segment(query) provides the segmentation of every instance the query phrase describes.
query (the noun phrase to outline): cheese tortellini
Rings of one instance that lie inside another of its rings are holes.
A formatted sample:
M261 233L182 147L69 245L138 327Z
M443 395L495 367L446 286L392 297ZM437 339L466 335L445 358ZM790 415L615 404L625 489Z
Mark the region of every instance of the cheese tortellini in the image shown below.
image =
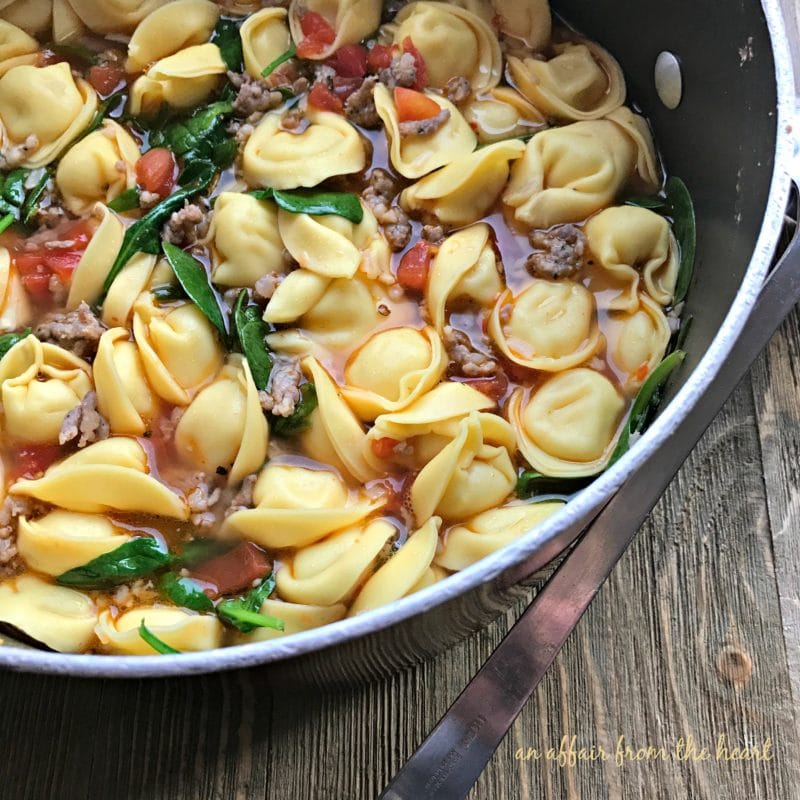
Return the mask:
M250 76L257 79L261 77L263 70L291 47L291 37L287 22L287 11L282 8L266 8L248 17L240 28L245 67Z
M376 30L380 22L383 3L379 0L292 0L289 10L289 18L292 36L295 42L299 44L305 57L316 60L327 58L344 45L357 43ZM303 43L306 38L303 28L303 17L310 12L319 14L332 29L334 33L331 41L323 42L313 41L310 46L303 48Z
M23 147L25 151L24 166L30 169L46 166L59 157L75 138L91 123L98 106L97 94L87 81L74 78L67 63L63 62L44 67L25 65L13 67L0 78L0 132L3 151Z
M476 132L481 144L501 142L506 143L512 138L532 135L545 127L546 121L543 115L516 90L510 87L498 86L490 92L470 101L464 110L465 119Z
M39 46L37 41L20 28L0 18L0 77L14 67L22 65L32 65L37 62L39 55Z
M41 444L57 444L65 416L78 405L92 386L91 366L70 352L52 344L41 342L31 334L12 347L0 362L0 397L3 409L3 424L11 436L20 441Z
M11 263L11 257L7 248L0 248L0 333L24 329L32 318L32 309L28 295L25 290L18 272Z

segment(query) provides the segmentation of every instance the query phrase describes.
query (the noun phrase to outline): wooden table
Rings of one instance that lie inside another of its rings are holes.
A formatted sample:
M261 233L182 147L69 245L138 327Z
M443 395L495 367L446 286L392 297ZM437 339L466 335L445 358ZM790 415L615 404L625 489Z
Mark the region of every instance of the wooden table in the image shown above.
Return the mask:
M800 696L800 321L796 314L784 327L694 452L560 656L471 795L480 800L528 798L724 800L743 798L790 800L800 793L800 756L797 709ZM378 683L337 694L285 693L274 697L255 672L160 682L79 681L0 673L1 800L140 798L150 800L345 800L374 798L510 627L520 607L479 635L426 664ZM756 747L761 760L725 760L720 737L730 759L738 747Z

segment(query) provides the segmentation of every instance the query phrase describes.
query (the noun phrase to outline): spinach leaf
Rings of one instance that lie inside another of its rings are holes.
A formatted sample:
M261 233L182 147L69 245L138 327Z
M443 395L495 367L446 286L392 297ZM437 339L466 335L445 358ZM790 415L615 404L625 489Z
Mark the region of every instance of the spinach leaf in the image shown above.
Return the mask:
M37 211L41 199L47 187L48 182L53 175L49 170L45 170L38 181L28 194L20 210L20 220L24 226L30 225Z
M207 612L215 610L211 600L205 593L197 582L189 578L179 576L174 573L168 572L163 575L159 582L159 588L163 594L178 606L201 612Z
M161 228L172 213L182 207L186 200L207 188L215 176L213 168L205 171L192 183L174 193L158 204L140 219L133 223L126 231L122 245L104 283L103 292L107 293L111 285L121 270L138 251L154 255L159 255L161 242Z
M180 654L181 652L167 644L160 639L147 628L142 618L138 631L140 638L153 648L159 654L163 655Z
M216 606L217 613L221 620L233 626L243 633L248 633L259 627L269 628L281 631L286 627L283 621L260 613L261 606L274 589L275 585L274 577L271 573L259 586L252 590L245 596L236 600L224 600Z
M663 361L655 368L640 388L632 406L629 416L609 463L609 467L626 453L630 446L631 437L643 432L661 402L663 388L667 380L672 373L683 361L686 354L682 351L678 350L665 357Z
M149 575L169 564L170 557L159 542L152 538L144 537L128 541L117 549L96 558L84 565L70 570L57 577L56 581L61 585L78 587L87 589L108 587L125 582L131 579Z
M308 193L280 191L273 189L252 190L250 194L260 200L273 200L278 206L291 213L317 215L336 215L341 216L353 223L358 224L363 220L364 212L358 195L350 193L332 192L324 192Z
M120 101L124 101L126 97L126 93L123 89L111 95L99 105L94 117L89 126L76 138L75 143L85 138L91 133L100 128L104 120L109 114L117 109L120 104Z
M569 478L555 478L530 470L524 472L519 476L516 487L516 496L525 499L540 495L554 498L565 499L584 488L593 481L595 477Z
M85 46L75 42L68 43L50 43L45 47L54 53L63 57L68 60L80 62L87 66L92 66L98 64L98 53Z
M2 189L2 200L9 204L9 205L18 209L24 204L26 196L25 182L28 172L22 168L11 171L5 178Z
M296 46L293 42L288 49L265 67L261 74L265 78L272 74L279 66L288 61L296 55Z
M631 197L625 200L625 205L635 206L655 211L663 211L667 206L667 202L665 198L659 195L652 195L648 196L637 196Z
M673 176L668 179L665 186L669 213L673 222L673 229L680 248L680 267L676 283L674 303L678 304L685 299L693 274L696 251L696 218L692 198L684 182L679 178Z
M160 305L187 299L187 295L180 284L168 284L156 286L150 290L156 303Z
M308 383L301 386L301 400L291 417L271 417L271 430L276 436L287 437L296 435L310 428L311 424L310 417L316 409L318 405L317 393L314 384Z
M139 190L135 186L123 192L115 199L108 203L107 208L118 213L122 213L133 210L139 209Z
M208 538L200 538L183 544L180 553L172 556L171 563L176 568L192 567L229 551L232 547L230 543Z
M9 350L15 345L31 334L33 329L28 328L20 333L8 333L0 336L0 358L4 357Z
M15 221L15 216L13 212L10 212L0 219L0 233L1 233L8 229Z
M234 20L224 18L219 20L211 39L211 43L216 44L220 50L222 58L229 70L236 72L241 71L243 62L243 47L238 25Z
M251 371L256 388L263 391L267 389L272 368L272 360L265 341L268 329L262 318L262 313L257 306L249 305L248 291L242 290L238 297L234 310L234 325L241 349L246 358Z
M204 266L192 256L171 243L163 242L162 249L179 282L189 297L220 333L223 341L227 340L228 333L225 321L215 293L211 286Z

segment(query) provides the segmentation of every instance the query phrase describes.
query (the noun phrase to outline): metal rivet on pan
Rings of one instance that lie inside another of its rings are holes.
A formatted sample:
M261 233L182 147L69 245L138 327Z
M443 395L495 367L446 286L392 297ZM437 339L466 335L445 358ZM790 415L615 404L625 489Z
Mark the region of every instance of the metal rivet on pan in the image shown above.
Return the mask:
M676 109L682 100L682 74L679 60L675 55L667 51L662 51L656 59L654 71L655 88L662 103L669 109Z

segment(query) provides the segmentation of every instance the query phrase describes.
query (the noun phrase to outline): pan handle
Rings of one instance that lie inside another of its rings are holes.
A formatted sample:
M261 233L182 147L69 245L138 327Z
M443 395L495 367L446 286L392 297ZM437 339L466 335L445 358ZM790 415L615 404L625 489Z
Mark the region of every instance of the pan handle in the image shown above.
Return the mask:
M752 313L718 375L692 412L677 426L667 444L626 483L599 514L541 591L426 739L384 791L378 800L461 800L465 798L565 642L687 456L781 323L800 300L800 234L798 230L768 279Z

